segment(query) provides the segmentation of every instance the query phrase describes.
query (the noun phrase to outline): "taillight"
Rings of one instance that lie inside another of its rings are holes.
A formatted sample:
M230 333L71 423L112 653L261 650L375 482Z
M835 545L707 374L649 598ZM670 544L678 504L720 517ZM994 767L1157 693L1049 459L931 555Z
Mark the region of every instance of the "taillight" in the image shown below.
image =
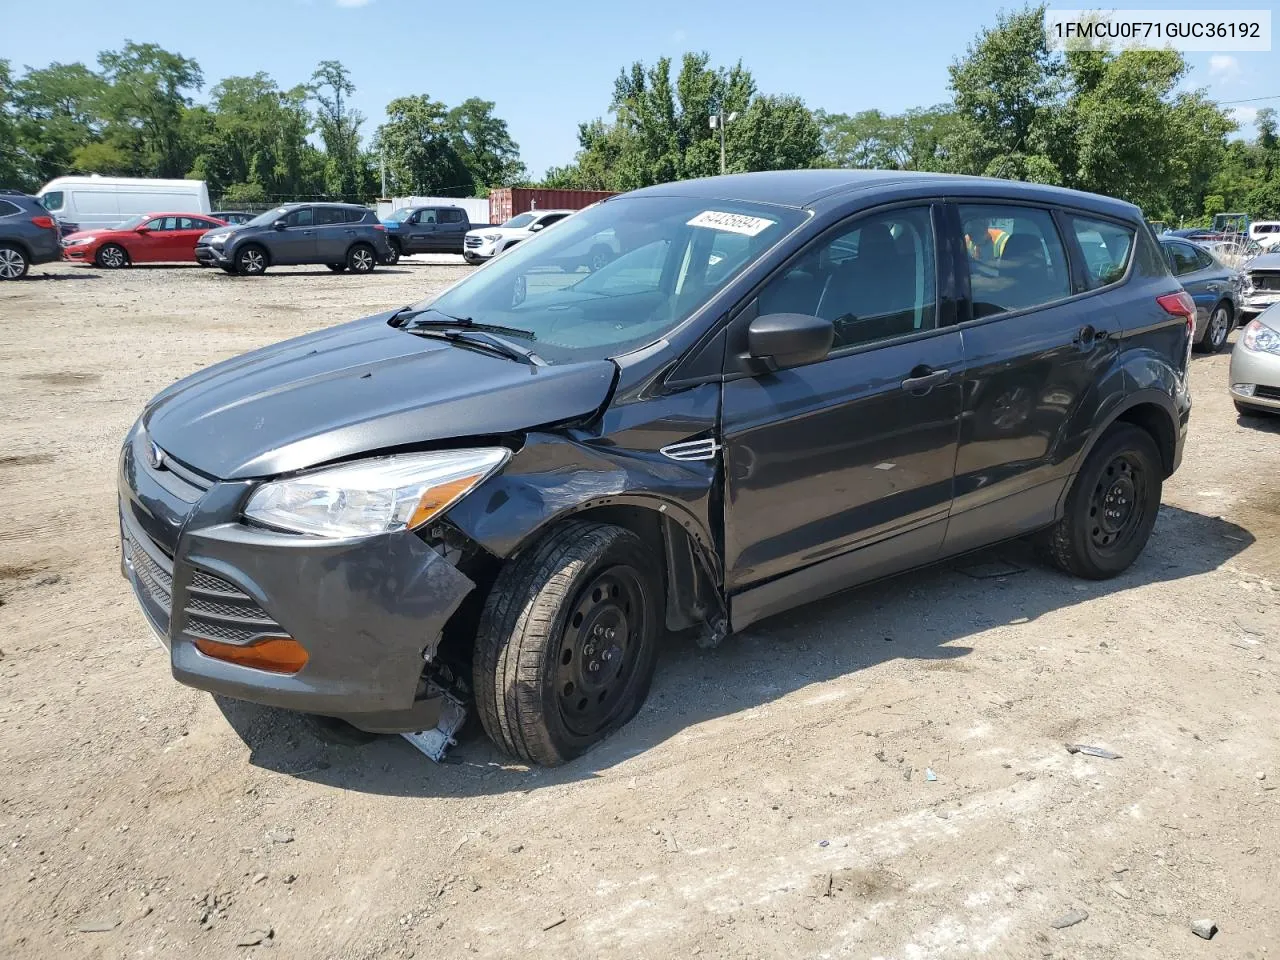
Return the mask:
M387 229L385 225L380 223L378 224L374 224L374 229L385 233Z
M53 229L55 226L55 222L53 218L48 216L36 216L31 219L32 224L40 228L47 229Z
M1183 316L1193 323L1196 311L1194 300L1184 289L1175 293L1169 293L1156 298L1158 304L1168 313L1175 316Z

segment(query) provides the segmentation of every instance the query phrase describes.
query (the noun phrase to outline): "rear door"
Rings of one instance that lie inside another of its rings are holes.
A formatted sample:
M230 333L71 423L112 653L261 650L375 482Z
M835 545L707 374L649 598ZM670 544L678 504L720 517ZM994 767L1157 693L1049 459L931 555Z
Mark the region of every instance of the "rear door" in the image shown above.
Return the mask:
M929 561L940 549L950 506L961 408L962 345L960 332L940 318L935 226L929 202L863 214L838 225L804 249L762 289L752 309L756 315L794 312L831 319L837 333L829 358L813 364L724 383L722 425L726 478L725 529L726 582L732 594L748 591L734 608L734 622L753 620L789 602L788 574L811 568L802 578L813 595Z
M465 212L460 208L441 208L438 212L437 232L439 241L438 248L441 252L456 253L462 253L464 237L469 225Z
M1058 213L1046 206L995 201L962 201L953 206L952 222L962 234L960 276L968 287L960 308L965 357L964 402L956 464L955 499L944 549L949 554L1036 529L1051 522L1077 455L1096 422L1097 410L1108 393L1123 392L1123 381L1111 382L1104 377L1117 350L1120 319L1106 296L1080 297L1076 294L1120 283L1132 254L1133 229L1095 218ZM1079 265L1075 275L1068 248Z
M345 263L348 250L354 238L354 231L347 221L347 210L341 207L320 205L315 208L316 252L316 262L331 264Z
M172 260L180 262L193 261L195 244L202 234L216 226L213 221L194 216L183 216L177 218L177 227L172 244L169 250Z

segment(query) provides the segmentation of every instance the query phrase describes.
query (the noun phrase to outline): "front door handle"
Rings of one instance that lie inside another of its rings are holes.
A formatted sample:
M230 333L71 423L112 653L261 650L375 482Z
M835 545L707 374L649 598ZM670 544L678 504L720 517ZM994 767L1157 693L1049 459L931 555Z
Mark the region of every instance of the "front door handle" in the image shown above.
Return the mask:
M950 371L946 369L934 369L922 365L912 370L910 376L901 382L902 389L922 395L933 387L946 381L950 376Z

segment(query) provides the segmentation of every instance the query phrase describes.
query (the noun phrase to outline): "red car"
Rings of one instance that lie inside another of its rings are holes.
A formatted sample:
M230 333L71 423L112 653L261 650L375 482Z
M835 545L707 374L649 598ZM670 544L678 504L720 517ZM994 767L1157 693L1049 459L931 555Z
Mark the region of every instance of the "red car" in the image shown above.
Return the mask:
M62 240L63 259L72 262L93 263L102 268L115 269L138 263L159 262L195 262L194 250L197 239L208 230L226 225L223 221L204 215L185 213L156 213L136 216L111 229L97 229L78 231Z

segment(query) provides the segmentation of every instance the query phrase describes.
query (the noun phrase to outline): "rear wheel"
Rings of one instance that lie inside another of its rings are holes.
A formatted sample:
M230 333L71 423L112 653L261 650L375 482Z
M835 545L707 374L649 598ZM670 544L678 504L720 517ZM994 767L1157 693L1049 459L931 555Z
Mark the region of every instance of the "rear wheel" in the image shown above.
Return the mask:
M1207 353L1217 353L1226 342L1228 336L1232 326L1232 314L1230 305L1224 301L1216 305L1211 314L1205 330L1196 346L1199 351Z
M127 253L120 245L109 243L100 248L95 257L95 261L98 266L105 269L118 269L129 265L129 258Z
M373 248L367 244L356 244L350 248L347 255L346 266L354 273L368 273L374 270L377 260L376 254Z
M19 247L9 244L0 244L0 280L14 280L22 278L28 271L30 264L25 252Z
M344 263L332 263L327 265L328 269L336 273L344 272L348 266Z
M572 521L561 525L502 569L486 601L477 633L473 664L473 682L482 724L495 743L514 757L549 766L571 760L633 718L645 700L654 670L660 621L661 574L652 551L635 533L620 527L591 522Z
M257 276L264 273L267 265L267 259L265 250L257 245L247 245L239 251L236 257L236 271L243 276Z
M401 256L401 252L398 243L393 240L389 240L389 251L387 255L383 257L383 263L387 265L395 265L399 260Z
M1163 467L1158 449L1149 433L1131 424L1123 423L1111 427L1088 457L1069 494L1064 517L1044 534L1043 545L1051 561L1068 573L1088 579L1108 579L1126 570L1142 551L1154 526L1162 492Z

